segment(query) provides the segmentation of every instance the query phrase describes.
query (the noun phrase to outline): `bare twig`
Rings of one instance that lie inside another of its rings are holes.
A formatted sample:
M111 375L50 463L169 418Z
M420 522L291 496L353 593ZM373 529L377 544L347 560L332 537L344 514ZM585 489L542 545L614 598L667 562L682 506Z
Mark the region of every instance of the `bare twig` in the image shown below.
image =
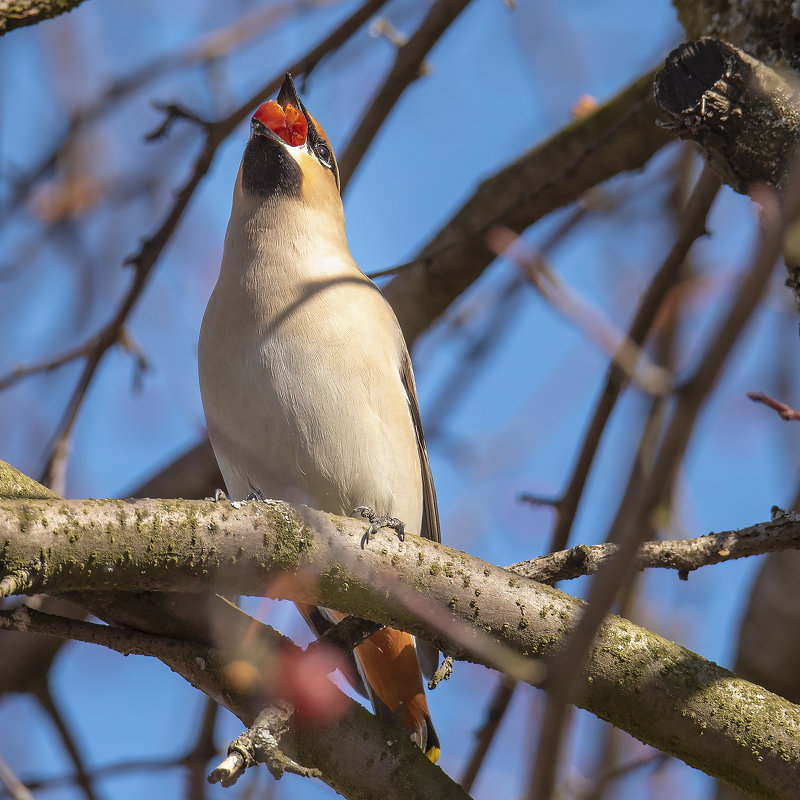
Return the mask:
M796 526L800 518L797 514L774 507L772 521L737 530L711 534L691 539L646 542L641 544L635 558L636 567L641 570L655 568L677 570L681 579L687 579L689 573L702 567L737 559L766 553L800 549L800 527ZM505 568L546 584L597 573L619 550L619 545L612 543L593 545L579 545L567 550L549 554L528 561L512 564Z
M446 415L450 415L471 384L481 372L481 366L505 335L523 308L527 295L526 289L529 283L519 270L515 270L492 300L493 307L475 340L462 357L455 360L449 372L442 377L440 390L425 406L425 425L429 440L434 438L440 430ZM589 209L586 203L581 203L547 236L540 246L540 251L544 254L548 253L562 241L586 215ZM471 317L468 313L458 315L457 321L451 322L451 330L466 323L463 317Z
M68 639L101 645L126 655L133 654L147 655L162 658L181 652L188 652L188 648L195 647L200 657L207 654L207 648L176 639L148 634L137 631L98 624L47 613L23 605L8 611L0 610L0 630L28 631Z
M229 744L227 757L210 774L208 778L209 783L221 783L225 788L233 785L246 769L258 763L264 763L275 778L280 779L285 771L307 777L322 777L320 770L300 765L281 751L279 744L281 736L288 728L289 721L295 712L290 704L282 702L264 708L251 727Z
M623 372L623 380L633 380L639 388L651 394L661 395L671 391L673 380L668 371L652 363L636 342L618 330L610 320L561 280L550 268L543 256L529 248L524 241L509 229L497 226L488 233L489 247L498 254L512 259L530 282L551 305L611 357L614 365Z
M206 776L207 763L217 752L214 742L214 736L219 707L214 699L204 696L203 701L204 710L202 722L198 730L195 743L191 750L184 756L183 761L189 772L186 788L186 800L205 800Z
M443 658L441 665L436 670L433 676L428 682L428 688L433 691L441 682L449 680L452 675L453 669L453 664L454 660L452 656L448 655Z
M68 129L48 153L21 179L17 181L0 217L0 226L16 208L23 208L34 186L55 169L70 145L82 130L114 110L121 101L153 82L175 71L208 64L218 60L235 48L262 34L297 11L308 7L309 3L298 4L292 0L278 4L273 3L237 20L230 25L215 31L198 41L193 41L186 49L153 60L123 77L115 79L93 100L84 106L71 112ZM320 0L314 5L325 5L325 0Z
M36 800L27 788L17 777L4 760L0 756L0 782L8 792L12 800Z
M37 577L35 570L21 569L4 576L0 581L0 599L18 594L31 593L35 590L35 585Z
M407 87L420 76L420 69L424 59L439 39L468 4L470 0L437 0L411 38L396 49L395 63L356 129L338 163L343 193L377 132Z
M94 791L91 777L87 771L73 734L55 702L49 687L47 685L44 690L37 693L38 699L56 727L63 743L75 768L75 783L80 786L87 800L96 800L97 796Z
M610 768L599 773L592 778L593 785L590 791L581 796L581 800L596 800L600 795L611 783L640 769L650 766L656 771L664 765L671 758L662 752L655 752L650 754Z
M762 403L775 411L783 420L790 421L800 420L800 411L799 411L788 405L776 400L761 392L748 392L747 395L752 401Z
M28 365L19 365L6 375L0 378L0 391L10 387L18 381L31 375L52 371L64 365L87 355L96 344L95 338L93 336L77 347L66 350L59 354Z

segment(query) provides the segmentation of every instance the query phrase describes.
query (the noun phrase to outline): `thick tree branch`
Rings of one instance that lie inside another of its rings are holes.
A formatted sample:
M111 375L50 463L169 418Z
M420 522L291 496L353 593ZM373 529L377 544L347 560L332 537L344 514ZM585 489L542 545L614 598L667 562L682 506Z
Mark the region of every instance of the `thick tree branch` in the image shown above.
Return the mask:
M280 672L294 674L301 652L290 640L248 616L220 596L201 594L185 595L168 592L150 594L92 591L66 593L69 599L116 627L81 627L82 636L116 649L157 653L161 661L211 699L232 711L249 727L268 702L275 702L274 689L281 686ZM330 685L332 705L346 704L342 715L321 726L300 718L281 742L281 748L292 760L320 770L325 781L339 793L354 800L369 800L376 796L392 800L429 797L431 791L444 800L467 800L466 795L448 776L429 762L416 746ZM0 490L6 489L14 497L29 499L52 498L53 494L0 460ZM13 618L15 628L61 636L74 632L73 621L48 615L20 614Z
M744 49L770 65L781 61L797 65L797 22L795 0L768 0L764 2L749 0L673 0L673 4L688 38L695 39L705 36L720 38Z
M727 43L712 38L685 43L672 52L655 78L655 97L659 105L671 118L669 126L679 137L694 140L699 144L706 159L723 181L739 192L746 194L754 183L765 183L778 191L782 190L788 168L800 138L800 113L797 82Z
M23 630L99 644L125 654L133 653L157 657L197 688L232 711L259 736L263 724L258 721L264 708L289 708L277 693L286 683L286 674L297 669L303 654L295 644L267 626L262 625L224 601L214 601L210 616L215 630L213 643L191 640L192 636L202 637L203 606L195 601L196 619L179 621L173 633L180 638L72 620L24 608L0 613L0 629ZM432 765L405 737L378 720L330 684L331 703L341 711L330 716L323 727L307 718L292 719L292 729L280 741L288 756L282 762L287 770L296 760L313 765L301 774L320 775L343 796L367 800L377 795L398 800L428 797L429 790L449 800L468 800L458 786L440 770ZM93 610L104 615L128 615L131 624L137 612L121 610L118 602L102 597L102 593L88 593L99 601ZM282 761L282 756L272 750L271 769ZM144 620L153 612L144 605L140 609ZM316 680L327 680L321 672ZM410 770L411 776L401 779Z
M0 0L0 36L17 28L33 25L70 11L81 4L84 0Z
M460 639L454 642L450 633L456 624L477 624L494 642L532 659L556 653L584 608L579 600L452 549L409 535L403 543L390 534L361 549L362 523L308 510L304 519L284 503L250 503L236 509L230 503L85 501L9 501L0 503L1 570L13 570L29 564L39 567L43 588L54 591L82 588L211 590L223 586L230 591L315 601L420 634L460 658L476 658ZM644 741L712 774L764 797L793 797L800 775L800 709L692 653L622 619L609 617L592 648L583 675L579 704ZM203 686L203 672L196 669L191 682ZM314 764L293 754L301 764Z
M800 87L796 73L780 72L730 44L714 39L703 40L685 43L671 53L655 80L655 97L660 107L672 118L669 126L679 137L693 140L699 145L706 160L724 182L740 193L748 193L759 184L765 184L780 193L784 192L790 169L797 166L796 159L800 137ZM793 289L796 304L800 310L800 254L797 243L797 230L792 230L788 238L785 257L788 274L787 285Z

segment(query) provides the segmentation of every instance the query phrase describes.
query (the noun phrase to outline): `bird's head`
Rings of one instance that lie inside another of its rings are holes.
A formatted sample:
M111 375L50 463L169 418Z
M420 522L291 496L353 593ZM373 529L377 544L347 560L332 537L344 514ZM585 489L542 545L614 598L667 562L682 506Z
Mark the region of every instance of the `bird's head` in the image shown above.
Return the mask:
M271 100L261 105L252 117L251 134L243 156L241 177L243 191L259 200L296 198L309 202L325 201L339 203L339 173L333 150L322 127L307 110L298 96L291 76L287 73L276 100Z

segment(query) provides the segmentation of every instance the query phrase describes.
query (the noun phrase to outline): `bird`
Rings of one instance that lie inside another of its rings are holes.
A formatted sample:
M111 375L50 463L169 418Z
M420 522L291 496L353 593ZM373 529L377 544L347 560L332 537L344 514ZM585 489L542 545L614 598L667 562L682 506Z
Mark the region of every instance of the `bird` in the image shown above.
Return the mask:
M337 161L325 131L300 100L291 75L286 74L276 100L265 101L252 116L250 133L236 178L219 276L203 316L198 345L198 375L209 437L231 501L270 497L348 517L360 509L371 521L370 532L386 524L439 542L441 538L436 496L425 443L410 356L392 307L352 258L347 241ZM439 759L440 747L422 684L422 673L431 676L438 662L438 650L404 632L385 627L357 647L353 654L358 670L352 684L370 699L377 716L404 729L431 761ZM334 610L297 605L318 636L345 616Z

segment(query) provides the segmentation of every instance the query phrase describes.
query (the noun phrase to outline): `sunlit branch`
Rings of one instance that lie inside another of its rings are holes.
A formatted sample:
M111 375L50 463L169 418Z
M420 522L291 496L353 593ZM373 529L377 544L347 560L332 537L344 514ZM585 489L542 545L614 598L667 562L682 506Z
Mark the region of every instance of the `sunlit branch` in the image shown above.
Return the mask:
M231 593L274 594L326 605L410 631L458 658L477 659L472 643L448 636L458 625L468 625L530 660L559 653L589 608L574 598L450 548L410 535L402 542L390 535L361 550L362 523L307 510L301 519L288 505L271 501L241 505L180 501L5 501L0 509L0 536L4 541L2 570L48 556L40 566L42 588L55 592L97 586L83 601L109 594L96 589L204 591L217 587ZM609 616L590 647L577 704L612 721L641 740L736 784L755 782L778 797L792 797L800 775L800 709L625 620ZM177 656L164 659L195 685L218 696L205 671ZM286 753L298 763L315 767L304 749ZM743 727L769 738L761 745L742 735ZM314 576L314 581L277 579L286 574ZM430 610L439 608L450 622L444 626ZM399 585L418 601L397 598ZM226 622L225 633L234 637L236 626ZM646 691L653 702L640 703L640 692ZM100 615L121 613L97 608ZM255 718L243 715L246 726Z

